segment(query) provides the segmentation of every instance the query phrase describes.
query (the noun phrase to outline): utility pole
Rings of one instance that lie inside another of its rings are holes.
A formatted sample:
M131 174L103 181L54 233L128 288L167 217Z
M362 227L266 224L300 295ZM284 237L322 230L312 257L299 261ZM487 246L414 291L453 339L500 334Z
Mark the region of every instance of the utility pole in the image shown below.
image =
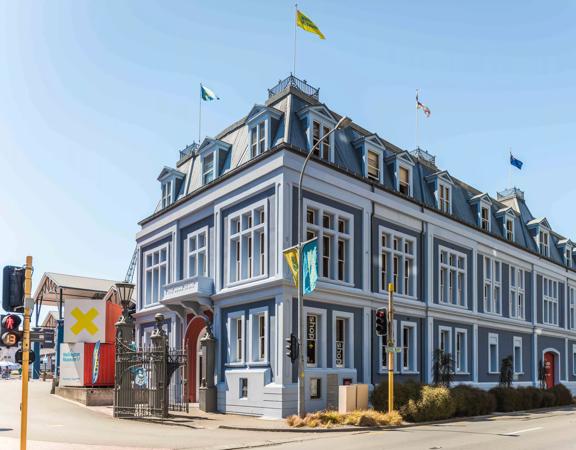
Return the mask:
M395 351L394 326L393 294L394 288L394 284L389 282L388 287L389 298L388 301L388 328L387 346L388 358L388 412L391 413L394 409L394 363Z
M30 320L31 310L33 306L33 300L31 297L32 271L32 256L27 256L26 259L24 288L24 324L22 346L22 387L21 410L20 450L26 450L27 432L28 393L29 365L30 331Z

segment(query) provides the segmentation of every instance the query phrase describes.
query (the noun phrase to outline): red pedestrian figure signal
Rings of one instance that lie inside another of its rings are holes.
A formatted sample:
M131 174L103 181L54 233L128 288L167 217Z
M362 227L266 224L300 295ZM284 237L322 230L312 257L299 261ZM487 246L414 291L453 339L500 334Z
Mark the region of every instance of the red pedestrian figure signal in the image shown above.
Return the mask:
M13 314L9 314L2 317L0 324L0 346L12 347L17 345L22 337L22 333L19 329L21 322L21 318L17 315Z

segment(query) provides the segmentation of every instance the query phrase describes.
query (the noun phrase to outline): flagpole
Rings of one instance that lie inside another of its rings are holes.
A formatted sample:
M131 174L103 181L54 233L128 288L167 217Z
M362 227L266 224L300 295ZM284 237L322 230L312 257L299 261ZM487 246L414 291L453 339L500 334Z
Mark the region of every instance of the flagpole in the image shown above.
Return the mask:
M509 158L508 165L509 169L508 172L509 184L509 188L512 188L512 179L511 158L512 154L511 151L511 147L509 147Z
M419 147L419 127L418 108L418 95L419 91L420 90L416 89L416 104L415 113L416 117L415 118L415 122L416 126L415 127L415 131L416 149L420 148Z
M198 135L198 145L200 145L201 133L201 121L202 101L202 84L200 84L201 88L199 98L199 116Z
M295 7L294 28L294 41L293 62L293 75L296 76L296 54L297 34L297 11L298 6L296 2Z

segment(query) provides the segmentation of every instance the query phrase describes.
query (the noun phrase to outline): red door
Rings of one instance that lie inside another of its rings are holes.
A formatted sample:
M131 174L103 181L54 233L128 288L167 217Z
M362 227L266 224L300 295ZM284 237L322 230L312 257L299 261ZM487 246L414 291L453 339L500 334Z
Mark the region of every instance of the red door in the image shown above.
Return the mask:
M544 365L546 373L545 376L546 388L550 389L554 386L555 374L554 372L555 368L554 360L555 356L552 352L546 352L544 356Z

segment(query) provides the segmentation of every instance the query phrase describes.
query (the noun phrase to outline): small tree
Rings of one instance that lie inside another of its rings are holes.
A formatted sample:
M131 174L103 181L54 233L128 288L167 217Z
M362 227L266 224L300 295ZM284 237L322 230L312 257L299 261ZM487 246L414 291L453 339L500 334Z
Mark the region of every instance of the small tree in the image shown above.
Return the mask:
M433 376L435 385L443 385L449 388L454 379L454 371L453 373L454 362L452 357L450 353L448 353L441 349L436 349L434 353Z
M508 356L503 358L501 362L500 373L500 385L507 388L511 387L513 380L513 360L512 356Z

